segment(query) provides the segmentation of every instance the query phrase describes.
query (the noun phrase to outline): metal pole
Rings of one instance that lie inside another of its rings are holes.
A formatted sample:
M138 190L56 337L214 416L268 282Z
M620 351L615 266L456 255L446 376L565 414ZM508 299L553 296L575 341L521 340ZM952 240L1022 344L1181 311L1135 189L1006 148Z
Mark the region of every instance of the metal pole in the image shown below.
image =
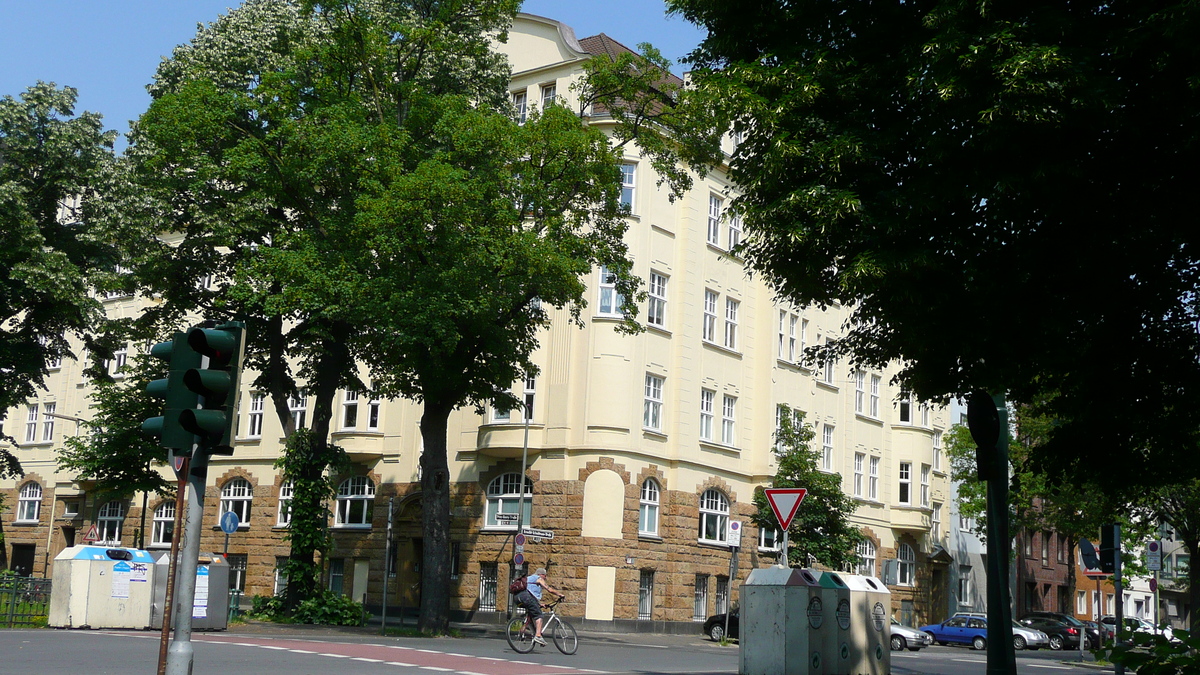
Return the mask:
M524 437L520 475L519 502L517 526L517 534L521 534L524 528L525 478L527 467L527 458L528 448L530 412L528 408L527 402L522 402L522 408L524 419ZM516 550L516 536L513 540L514 553L513 562L511 567L515 572L516 566L515 560ZM513 610L511 598L508 604L507 616L511 617Z
M1121 644L1120 632L1124 629L1123 616L1122 562L1121 551L1121 527L1114 523L1113 528L1114 552L1113 550L1114 573L1115 601L1116 647ZM1123 675L1125 671L1123 664L1117 663L1114 669L1116 675Z
M738 553L739 547L731 547L731 555L729 581L727 582L726 597L725 619L724 624L724 637L728 640L729 632L729 622L732 611L732 598L733 584L736 578L738 567Z
M1007 408L1003 395L992 396L999 420L999 437L996 442L994 463L989 469L987 484L986 505L988 520L987 530L988 604L987 610L989 633L987 644L987 675L1010 675L1017 672L1012 632L1009 584L1009 561L1011 550L1009 527L1008 452L1009 434Z
M180 559L178 567L178 606L174 639L168 651L165 675L191 675L194 651L191 644L192 620L195 598L196 576L202 530L203 508L209 458L207 451L195 449L193 453L192 465L187 473L189 487L187 516Z
M162 627L157 675L165 675L169 637L172 620L173 598L182 528L181 527L186 487L186 477L188 473L190 461L186 457L177 476L177 489L176 502L168 571L168 578L162 617Z
M788 530L784 529L782 532L781 565L784 567L790 567L790 561L788 555L789 538L788 537Z
M389 497L388 508L387 530L385 544L385 563L382 604L381 617L381 634L386 634L387 606L389 585L388 580L390 573L392 550L393 514L393 507L394 497Z

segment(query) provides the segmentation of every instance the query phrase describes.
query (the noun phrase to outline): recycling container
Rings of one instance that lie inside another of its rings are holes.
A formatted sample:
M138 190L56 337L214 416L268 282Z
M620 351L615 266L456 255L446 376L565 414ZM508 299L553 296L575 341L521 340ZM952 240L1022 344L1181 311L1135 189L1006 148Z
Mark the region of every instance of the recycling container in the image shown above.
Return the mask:
M143 629L151 627L152 596L156 570L153 559L148 552L139 549L83 545L66 548L55 557L52 575L53 580L48 625L63 628L126 628Z

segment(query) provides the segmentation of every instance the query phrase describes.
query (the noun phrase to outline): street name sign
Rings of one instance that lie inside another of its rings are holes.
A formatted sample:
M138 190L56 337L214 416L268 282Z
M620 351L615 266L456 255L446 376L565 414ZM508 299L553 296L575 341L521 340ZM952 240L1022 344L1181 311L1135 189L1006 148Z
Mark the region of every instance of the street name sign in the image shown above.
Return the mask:
M519 514L511 513L495 513L495 520L498 522L516 522L519 518Z
M525 527L522 532L529 537L544 539L553 539L554 535L553 531L549 530Z
M787 530L807 492L806 488L769 488L764 490L769 504L783 531Z

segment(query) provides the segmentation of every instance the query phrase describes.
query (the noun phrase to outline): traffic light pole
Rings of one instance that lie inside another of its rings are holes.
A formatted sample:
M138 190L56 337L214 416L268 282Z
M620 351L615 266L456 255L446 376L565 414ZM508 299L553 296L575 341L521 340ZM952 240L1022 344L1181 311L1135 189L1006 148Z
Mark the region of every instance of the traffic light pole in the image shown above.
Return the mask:
M185 457L177 477L176 507L172 535L168 572L168 579L163 610L159 658L157 675L165 675L170 631L174 615L174 596L176 573L178 567L182 516L184 512L187 482L186 478L189 470L190 460Z
M202 529L203 507L209 455L203 448L197 448L193 453L187 478L189 483L187 512L178 568L176 585L177 595L176 625L173 641L168 651L165 675L191 675L194 652L191 640L197 569Z

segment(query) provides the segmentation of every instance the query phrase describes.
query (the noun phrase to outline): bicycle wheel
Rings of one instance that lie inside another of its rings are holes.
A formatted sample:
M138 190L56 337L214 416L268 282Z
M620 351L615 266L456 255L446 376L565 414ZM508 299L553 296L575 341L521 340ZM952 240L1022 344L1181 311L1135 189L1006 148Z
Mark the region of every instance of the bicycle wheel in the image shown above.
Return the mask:
M560 618L556 618L556 622L552 634L553 640L557 648L565 655L571 655L575 654L578 648L578 639L576 630L573 626Z
M533 632L525 629L525 619L522 617L516 617L508 622L505 633L507 642L512 649L517 652L523 654L533 651L535 644L533 641Z

